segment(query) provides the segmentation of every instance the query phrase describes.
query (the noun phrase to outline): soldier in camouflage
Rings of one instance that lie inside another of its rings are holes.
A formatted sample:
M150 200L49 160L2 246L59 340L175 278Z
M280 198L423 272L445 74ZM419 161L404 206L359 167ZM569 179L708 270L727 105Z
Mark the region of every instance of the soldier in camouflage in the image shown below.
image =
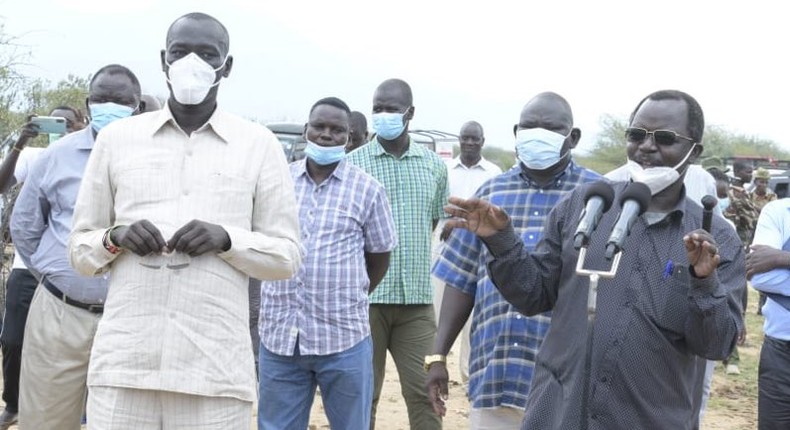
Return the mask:
M750 195L759 215L763 207L769 202L777 199L777 195L767 186L770 179L770 173L767 169L760 167L755 171L754 178L754 184L755 186Z

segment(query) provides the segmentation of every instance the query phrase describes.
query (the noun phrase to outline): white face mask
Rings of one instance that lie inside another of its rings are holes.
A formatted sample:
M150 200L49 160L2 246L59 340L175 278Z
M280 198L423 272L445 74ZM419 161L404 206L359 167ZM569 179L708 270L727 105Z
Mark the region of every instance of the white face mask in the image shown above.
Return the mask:
M215 69L193 52L186 56L168 65L167 79L171 86L175 100L184 105L196 105L201 103L206 97L211 88L218 85L219 81L216 76L216 72L223 68L227 59L227 55L221 66Z
M653 167L645 169L640 165L634 161L629 159L627 161L627 167L630 178L635 182L639 182L643 183L649 187L652 195L655 195L672 185L680 178L680 174L677 169L683 166L689 158L697 143L694 143L684 158L678 164L673 167L659 166L661 167Z

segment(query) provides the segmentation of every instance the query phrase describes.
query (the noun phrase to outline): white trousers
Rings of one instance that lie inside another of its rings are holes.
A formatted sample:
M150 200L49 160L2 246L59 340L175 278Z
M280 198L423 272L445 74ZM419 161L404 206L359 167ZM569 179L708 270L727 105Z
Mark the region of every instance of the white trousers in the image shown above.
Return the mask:
M509 430L520 429L525 412L519 409L507 407L498 407L494 408L472 408L469 415L470 425L470 430Z
M89 430L250 430L252 423L252 403L235 398L225 397L210 397L171 392L102 386L92 386L88 398L87 422Z

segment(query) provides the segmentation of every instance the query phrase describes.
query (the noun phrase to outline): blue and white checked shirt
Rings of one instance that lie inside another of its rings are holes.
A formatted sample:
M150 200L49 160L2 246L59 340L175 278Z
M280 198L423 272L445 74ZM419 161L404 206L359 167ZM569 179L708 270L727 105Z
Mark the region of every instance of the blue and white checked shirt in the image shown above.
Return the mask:
M293 356L298 336L300 355L328 355L350 349L370 334L368 293L369 283L364 254L389 252L396 247L397 235L386 192L381 184L361 169L342 160L331 175L317 186L306 171L304 159L291 164L290 169L295 184L302 244L304 251L302 265L294 277L286 281L264 282L262 286L259 328L262 345L271 352L283 356Z
M464 229L454 229L433 269L433 275L450 286L474 297L471 333L469 396L473 408L487 408L505 406L524 409L529 391L536 354L550 325L550 313L529 317L522 315L503 298L488 277L486 263L489 258L488 250L477 236ZM599 180L600 176L571 162L565 170L557 176L554 182L542 188L527 178L519 164L508 171L485 182L476 192L475 197L487 200L505 210L511 218L515 232L520 235L528 249L532 250L541 238L544 221L550 211L566 193L583 184Z

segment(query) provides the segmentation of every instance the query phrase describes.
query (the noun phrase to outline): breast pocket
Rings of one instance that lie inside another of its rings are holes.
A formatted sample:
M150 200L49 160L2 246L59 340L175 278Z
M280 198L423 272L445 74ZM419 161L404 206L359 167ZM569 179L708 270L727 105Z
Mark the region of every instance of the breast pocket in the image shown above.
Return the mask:
M233 219L248 224L252 213L255 184L254 180L219 172L212 172L205 176L200 183L198 191L201 195L202 199L201 205L207 209L207 213L217 217L216 221Z
M660 326L680 336L685 332L685 326L688 315L688 310L690 275L687 266L677 266L672 270L672 275L663 280L662 285L663 306L659 314L662 318L658 322Z
M168 169L161 167L146 166L144 167L135 167L126 169L119 172L117 176L116 189L116 202L132 202L140 207L160 205L171 199L174 195L176 190L172 174L172 169Z

